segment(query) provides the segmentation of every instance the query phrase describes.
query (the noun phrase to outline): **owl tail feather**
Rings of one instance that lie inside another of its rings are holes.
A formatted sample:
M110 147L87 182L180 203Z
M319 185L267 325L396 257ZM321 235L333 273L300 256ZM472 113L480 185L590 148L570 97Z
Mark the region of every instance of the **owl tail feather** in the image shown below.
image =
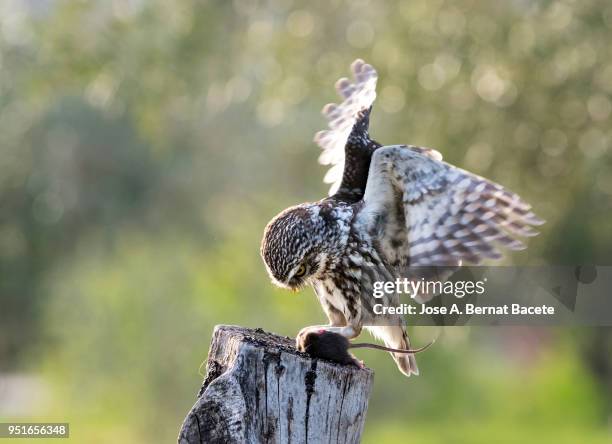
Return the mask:
M412 375L419 376L419 371L414 354L392 354L393 357L398 367L402 373L408 377ZM400 347L395 347L393 348L409 349L410 345L407 336L402 343Z
M399 349L410 349L410 342L403 326L374 326L367 329L375 336L383 340L387 347ZM390 353L395 361L400 371L406 376L419 375L419 371L414 354L408 354Z

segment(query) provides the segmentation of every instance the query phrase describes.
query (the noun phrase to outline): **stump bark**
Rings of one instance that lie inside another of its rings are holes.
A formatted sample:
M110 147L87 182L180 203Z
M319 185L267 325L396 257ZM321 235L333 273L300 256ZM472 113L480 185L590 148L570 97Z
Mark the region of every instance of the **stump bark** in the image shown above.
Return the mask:
M222 325L215 327L207 363L207 373L195 404L184 420L178 439L179 444L215 443L358 443L362 433L373 376L373 371L311 358L295 349L293 339L264 332L263 330Z

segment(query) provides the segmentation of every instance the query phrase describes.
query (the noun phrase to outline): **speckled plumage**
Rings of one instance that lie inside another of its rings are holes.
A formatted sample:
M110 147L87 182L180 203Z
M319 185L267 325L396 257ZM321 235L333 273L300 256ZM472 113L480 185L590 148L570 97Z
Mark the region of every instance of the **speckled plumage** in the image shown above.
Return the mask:
M330 128L316 134L315 141L323 150L320 163L333 165L324 180L332 183L330 196L317 202L298 205L284 210L267 225L262 242L261 253L273 282L280 286L294 289L312 285L331 325L308 327L299 332L304 334L311 329L325 328L352 338L360 333L366 312L373 306L372 282L393 280L397 277L425 277L412 272L415 266L457 267L463 262L477 263L484 258L499 258L498 246L519 250L525 246L513 237L537 234L530 226L543 223L517 195L492 182L443 162L441 154L435 150L407 145L383 146L370 138L368 131L370 110L376 96L377 72L361 60L356 60L351 66L355 81L341 79L335 84L343 103L327 105L322 109ZM394 325L367 327L392 348L410 348L403 320ZM407 375L419 373L413 355L392 355L401 371ZM399 304L398 294L384 297L382 303L389 305ZM423 301L432 295L419 295ZM445 278L442 271L436 278Z

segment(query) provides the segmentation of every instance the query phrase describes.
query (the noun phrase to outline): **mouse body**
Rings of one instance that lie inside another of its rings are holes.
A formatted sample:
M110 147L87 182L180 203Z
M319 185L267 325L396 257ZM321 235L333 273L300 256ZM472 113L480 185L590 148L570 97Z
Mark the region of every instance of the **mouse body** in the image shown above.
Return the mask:
M386 351L393 353L412 354L421 352L433 344L434 341L420 348L407 350L390 348L376 344L364 343L352 343L345 337L337 333L322 329L311 331L304 335L299 335L296 339L296 347L299 351L307 353L313 357L327 360L346 365L354 365L363 369L364 364L349 352L349 348L368 348Z
M319 332L314 331L302 336L298 341L296 348L300 351L305 352L314 357L328 360L346 365L355 365L361 368L363 364L349 352L350 343L347 338L339 334L323 330Z

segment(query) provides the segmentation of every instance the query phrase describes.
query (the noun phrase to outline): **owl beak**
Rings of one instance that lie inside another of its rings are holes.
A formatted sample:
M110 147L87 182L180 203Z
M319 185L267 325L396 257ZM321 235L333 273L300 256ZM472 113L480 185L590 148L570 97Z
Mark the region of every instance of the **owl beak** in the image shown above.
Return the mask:
M289 279L285 284L285 288L289 289L291 292L295 293L300 291L301 287L300 283L297 279L293 278Z
M277 286L286 290L288 290L294 293L299 292L300 288L299 286L293 285L289 282L282 282L277 280L273 280L273 283Z

